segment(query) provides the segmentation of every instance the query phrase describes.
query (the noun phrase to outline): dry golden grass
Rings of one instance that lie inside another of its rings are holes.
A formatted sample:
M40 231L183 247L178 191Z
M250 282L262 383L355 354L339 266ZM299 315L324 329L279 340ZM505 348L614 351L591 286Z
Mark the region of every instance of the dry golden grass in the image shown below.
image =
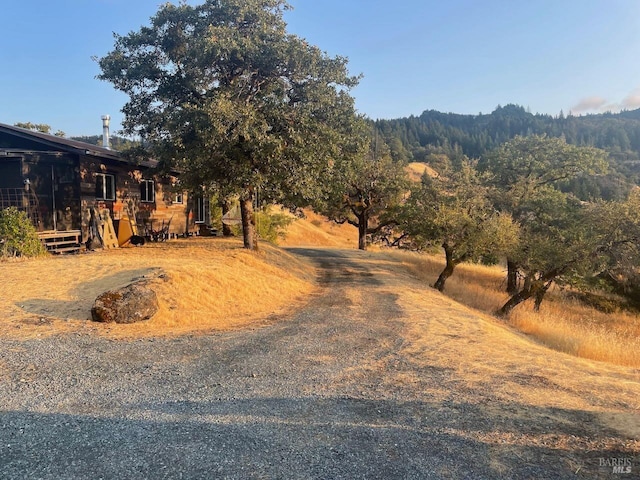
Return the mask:
M262 252L254 253L243 249L240 239L219 239L210 238L180 240L141 247L94 252L72 256L50 257L26 261L2 262L0 268L4 281L4 290L0 303L0 309L3 313L0 323L3 334L22 338L70 331L89 330L112 337L172 335L205 330L226 330L248 325L288 310L303 301L314 289L315 269L300 259L262 242ZM128 325L100 324L90 321L90 310L96 297L104 291L125 285L142 276L148 277L158 295L160 308L157 314L149 321ZM165 278L157 278L161 272Z
M431 167L425 163L419 162L412 162L407 165L405 169L411 181L415 182L419 182L423 175L426 171L430 177L437 177L438 173Z
M285 312L300 304L314 289L315 272L313 266L262 241L262 251L257 254L244 250L239 239L189 239L135 248L96 252L74 256L48 257L33 260L0 262L0 272L4 279L3 295L0 300L2 334L22 338L68 331L89 330L112 337L166 335L208 330L225 330L253 324L267 317ZM552 292L542 306L541 312L535 314L530 303L518 306L509 319L509 324L552 348L581 357L629 366L640 367L640 317L627 313L605 314L566 298L559 292ZM144 275L151 277L160 301L160 310L150 321L129 325L103 325L89 321L91 307L96 297L106 290L125 285ZM474 265L460 265L446 284L445 295L465 305L492 315L507 299L504 269ZM312 212L306 212L307 218L289 225L287 236L281 243L285 246L326 246L354 249L357 245L357 230L349 225L337 225ZM441 257L401 252L388 252L394 263L399 262L413 275L430 284L434 282L443 266ZM155 278L161 273L166 274L166 280Z
M547 346L560 351L588 359L603 361L625 366L640 367L640 315L620 311L612 314L600 312L575 300L569 299L558 290L549 293L542 305L540 312L534 312L531 301L517 307L508 319L509 324ZM502 268L468 264L464 264L457 267L453 275L447 282L444 294L463 304L487 313L492 314L508 299L508 295L504 292L506 271ZM395 252L388 254L401 259L406 267L417 277L430 284L434 283L445 264L440 257L403 252Z
M294 221L287 229L285 238L279 241L279 245L286 246L320 246L346 248L357 248L358 244L358 233L356 228L347 224L340 225L330 221L310 210L304 210L305 218Z

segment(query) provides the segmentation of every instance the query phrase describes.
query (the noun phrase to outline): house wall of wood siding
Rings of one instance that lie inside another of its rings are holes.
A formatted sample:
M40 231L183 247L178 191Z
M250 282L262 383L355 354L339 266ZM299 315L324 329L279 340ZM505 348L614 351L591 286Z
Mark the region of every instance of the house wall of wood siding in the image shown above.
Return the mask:
M100 210L107 209L116 226L122 218L135 218L135 223L138 227L140 235L144 235L145 229L159 230L165 225L169 224L169 233L179 235L197 232L198 228L193 220L193 216L190 212L187 194L183 195L183 203L173 203L172 178L164 179L146 173L144 169L117 162L105 162L89 157L83 157L80 162L80 180L81 206L83 214L82 222L83 242L89 237L91 218L90 209L94 208ZM115 183L115 199L111 200L97 198L96 191L98 174L114 175ZM152 202L141 200L141 184L142 180L152 180L154 184L154 197Z
M0 124L0 207L15 206L30 211L30 217L38 230L82 230L82 242L88 242L92 232L91 209L108 210L115 225L126 216L135 218L134 223L140 226L139 234L145 234L145 224L156 231L169 224L169 233L182 235L201 231L201 225L196 223L192 200L183 192L182 203L174 202L173 178L160 178L151 174L152 163L143 166L134 164L115 152L91 145ZM113 175L113 198L102 198L97 193L98 175ZM154 196L152 201L142 201L140 182L146 179L154 181Z
M3 179L0 183L0 189L13 192L24 191L25 199L13 205L6 205L3 201L1 207L14 206L21 208L25 200L27 195L34 195L37 200L37 212L32 219L37 230L41 231L57 229L62 230L80 229L80 206L78 202L79 190L77 160L73 154L45 152L30 152L8 156L0 162L0 175Z

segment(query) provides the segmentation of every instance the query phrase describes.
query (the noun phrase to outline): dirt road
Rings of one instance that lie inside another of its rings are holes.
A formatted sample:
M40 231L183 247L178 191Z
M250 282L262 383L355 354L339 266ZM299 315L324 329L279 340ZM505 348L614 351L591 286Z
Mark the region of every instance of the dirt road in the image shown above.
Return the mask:
M111 340L75 333L28 341L1 340L0 350L0 478L125 478L349 479L508 478L512 479L637 478L640 472L640 371L582 360L548 350L507 329L497 321L460 306L410 277L397 262L373 253L343 250L291 249L317 263L322 288L306 307L289 318L272 318L261 328L169 339Z

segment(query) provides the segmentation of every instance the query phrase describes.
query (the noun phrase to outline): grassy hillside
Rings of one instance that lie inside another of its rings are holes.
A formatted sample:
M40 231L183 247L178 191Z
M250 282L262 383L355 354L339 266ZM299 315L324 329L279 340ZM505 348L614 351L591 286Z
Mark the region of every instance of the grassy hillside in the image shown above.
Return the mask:
M135 248L127 248L76 255L1 262L0 267L4 280L3 294L0 298L0 335L16 338L25 338L68 332L83 331L115 338L171 335L246 327L272 321L302 306L317 287L315 267L286 251L262 241L260 253L245 251L239 238L193 238ZM552 348L574 355L623 365L640 367L640 316L626 312L603 313L581 304L558 289L550 295L539 314L533 313L531 305L525 304L516 309L509 320L510 325ZM105 325L89 321L91 307L97 295L109 289L123 286L142 276L150 278L160 299L160 311L149 321L131 325ZM503 268L461 265L448 283L445 294L457 302L491 314L505 301ZM336 225L308 211L307 217L290 224L283 246L315 246L355 249L357 245L357 229L347 225ZM435 280L443 265L441 257L398 251L379 253L381 263L389 256L400 262L411 275L420 278L427 289Z
M305 218L296 220L287 229L285 238L277 243L282 246L316 246L346 248L358 248L358 233L356 228L347 224L340 225L330 221L323 217L309 210L305 210Z
M116 337L178 334L204 330L226 330L249 325L290 310L305 300L314 289L315 271L313 267L287 252L263 243L261 252L255 253L244 250L240 239L192 239L156 244L148 244L140 248L126 248L59 257L50 256L35 260L0 263L0 270L5 280L3 294L0 298L0 326L3 335L21 338L73 331L87 331ZM159 298L160 310L150 321L129 325L99 324L89 321L91 308L96 297L106 290L123 286L142 276L150 277Z
M556 288L550 292L539 313L534 312L531 300L514 310L507 322L511 326L553 349L580 357L640 368L640 315L620 310L612 313L604 313L582 303L571 297L570 292ZM509 298L505 291L505 268L466 264L459 266L448 282L444 294L463 304L492 315ZM428 255L395 251L388 254L402 260L410 272L428 284L433 284L444 265L444 259Z
M571 296L570 292L556 289L551 292L539 313L534 312L530 303L526 303L515 310L508 321L509 325L551 348L576 356L628 366L640 366L640 315L623 311L605 313L583 304ZM492 315L509 298L505 291L505 270L501 267L487 267L478 265L462 264L447 284L445 295L463 304ZM292 246L303 245L356 248L358 239L355 228L346 225L338 226L311 212L306 219L297 221L292 225L283 244ZM384 253L401 260L412 274L423 280L426 288L435 281L444 265L444 258L438 256L391 250ZM426 171L431 175L438 175L424 164L415 162L408 166L409 174L417 180Z

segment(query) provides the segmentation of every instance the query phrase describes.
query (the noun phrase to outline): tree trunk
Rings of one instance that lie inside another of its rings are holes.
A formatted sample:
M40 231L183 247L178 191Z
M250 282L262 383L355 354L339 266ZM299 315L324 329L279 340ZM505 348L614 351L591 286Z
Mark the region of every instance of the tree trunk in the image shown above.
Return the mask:
M368 216L366 212L358 216L358 221L359 221L358 225L359 241L358 239L359 244L358 248L361 250L367 250L367 242L368 220Z
M220 201L220 206L222 210L222 214L223 216L230 211L231 207L231 202L227 199L223 199L225 200ZM233 236L233 233L231 229L231 226L226 224L223 221L222 226L222 232L225 237Z
M525 279L524 286L521 291L513 295L497 313L501 316L506 316L519 304L534 296L536 297L536 305L533 307L538 310L544 296L555 279L564 273L574 262L569 262L539 275L537 279L532 275L528 275Z
M550 287L552 282L549 282L541 288L535 293L535 297L534 310L537 312L539 312L541 304L545 295L549 289Z
M240 199L241 214L242 220L244 248L256 251L258 250L258 241L254 210L253 207L253 192L249 189Z
M185 229L184 234L185 238L189 238L189 237L190 215L193 209L192 208L192 198L189 198L187 202L186 214L185 219Z
M506 316L519 304L533 297L535 298L534 310L538 311L543 298L550 286L552 281L547 282L546 284L540 279L537 280L528 276L525 280L522 290L513 295L503 306L497 313L501 316Z
M516 306L532 297L534 294L532 290L523 288L523 290L511 296L507 302L497 311L498 315L505 317L509 315L510 313Z
M453 260L453 253L449 247L443 246L445 250L446 263L445 267L439 276L433 287L442 293L443 291L447 280L453 273L456 265L461 262Z
M511 260L507 259L507 286L506 290L509 294L513 295L517 293L519 289L518 282L518 267L516 263Z

